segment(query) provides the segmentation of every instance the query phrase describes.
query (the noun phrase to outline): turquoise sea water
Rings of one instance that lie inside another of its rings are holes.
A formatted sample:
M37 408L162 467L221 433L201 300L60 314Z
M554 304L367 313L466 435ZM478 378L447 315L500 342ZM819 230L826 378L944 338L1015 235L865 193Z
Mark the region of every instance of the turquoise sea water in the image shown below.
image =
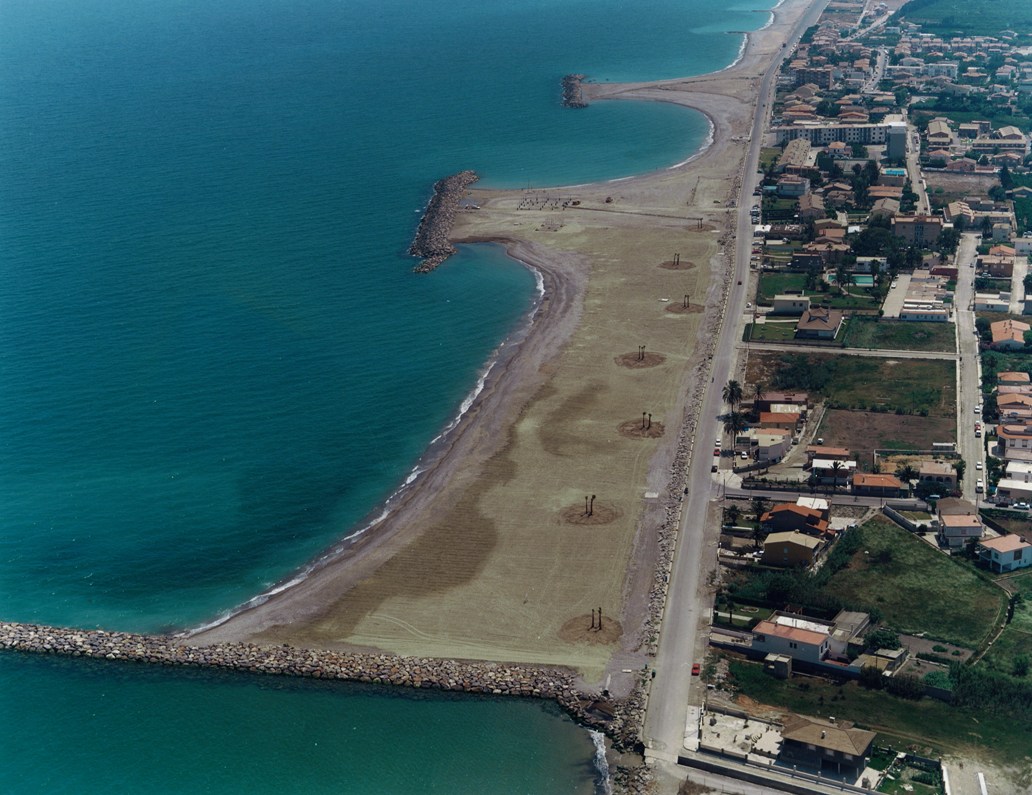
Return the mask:
M415 277L405 251L435 178L469 167L495 186L568 184L662 168L689 156L708 132L702 116L672 106L606 102L578 112L559 107L559 79L573 70L607 81L711 72L736 58L743 31L767 22L751 5L702 0L512 2L361 0L6 0L0 7L0 558L0 618L153 632L205 622L265 590L375 514L469 394L493 352L532 306L533 276L492 247L467 247L431 277ZM17 657L3 660L0 689L73 690L84 712L103 696ZM62 759L84 731L78 720L47 722L43 711L30 732ZM165 700L161 676L133 683L139 703ZM556 718L532 709L517 732L547 735ZM130 728L114 722L97 733L112 747L124 745ZM25 763L18 789L50 791ZM193 680L178 684L202 700L214 685ZM467 710L495 709L470 699Z

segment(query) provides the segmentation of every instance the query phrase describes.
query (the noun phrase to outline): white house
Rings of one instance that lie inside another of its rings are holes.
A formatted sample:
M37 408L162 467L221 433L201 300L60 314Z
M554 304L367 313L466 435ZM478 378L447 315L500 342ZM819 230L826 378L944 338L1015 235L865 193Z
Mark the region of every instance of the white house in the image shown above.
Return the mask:
M1032 566L1032 545L1017 535L1012 534L982 541L978 544L979 559L995 572L1001 573Z

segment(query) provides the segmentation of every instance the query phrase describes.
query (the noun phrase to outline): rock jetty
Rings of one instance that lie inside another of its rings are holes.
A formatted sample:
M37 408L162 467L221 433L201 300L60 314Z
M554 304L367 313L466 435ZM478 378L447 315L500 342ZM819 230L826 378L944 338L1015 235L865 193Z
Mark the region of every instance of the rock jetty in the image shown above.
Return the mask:
M460 203L464 197L468 187L479 179L478 175L470 169L444 178L435 183L433 195L420 222L413 241L409 249L409 254L421 258L421 262L413 270L419 273L427 273L433 270L456 251L450 240L451 229Z
M186 646L174 637L61 628L39 625L0 622L0 650L163 665L234 670L248 673L346 681L499 696L518 696L553 700L580 723L607 733L616 748L632 751L639 747L639 709L624 710L621 703L603 699L597 694L578 691L573 672L565 668L502 663L406 657L384 654L353 653L297 648L287 645L267 647L243 643L228 643L205 646Z
M563 77L562 82L562 105L571 108L583 108L589 106L584 98L582 88L583 81L587 78L585 74L570 74Z

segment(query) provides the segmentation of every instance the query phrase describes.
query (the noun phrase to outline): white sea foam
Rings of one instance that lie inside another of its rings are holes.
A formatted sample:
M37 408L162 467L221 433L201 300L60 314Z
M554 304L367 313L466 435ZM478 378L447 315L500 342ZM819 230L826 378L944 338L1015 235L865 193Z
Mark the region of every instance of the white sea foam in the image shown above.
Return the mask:
M591 729L589 733L595 748L593 762L596 770L595 795L612 795L612 784L610 778L608 761L606 756L605 737L601 732Z

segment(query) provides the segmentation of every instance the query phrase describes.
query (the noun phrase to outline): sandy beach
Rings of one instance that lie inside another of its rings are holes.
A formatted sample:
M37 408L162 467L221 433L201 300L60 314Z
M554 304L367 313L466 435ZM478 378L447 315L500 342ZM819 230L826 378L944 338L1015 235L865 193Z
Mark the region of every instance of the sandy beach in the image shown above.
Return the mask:
M612 182L528 191L472 190L476 208L459 213L451 236L455 243L494 242L541 275L545 292L525 326L503 347L480 395L461 421L421 463L427 470L392 503L389 516L302 582L188 640L194 644L230 640L336 649L378 649L405 655L567 665L595 684L609 673L641 668L650 638L644 635L664 518L679 498L678 454L691 421L688 396L706 372L705 344L720 331L725 283L732 270L738 192L762 72L812 0L786 0L776 8L772 24L749 35L740 60L725 71L693 78L628 84L583 84L588 102L621 99L670 102L702 111L712 123L712 143L690 161L655 173ZM602 609L602 631L591 630L592 612Z

